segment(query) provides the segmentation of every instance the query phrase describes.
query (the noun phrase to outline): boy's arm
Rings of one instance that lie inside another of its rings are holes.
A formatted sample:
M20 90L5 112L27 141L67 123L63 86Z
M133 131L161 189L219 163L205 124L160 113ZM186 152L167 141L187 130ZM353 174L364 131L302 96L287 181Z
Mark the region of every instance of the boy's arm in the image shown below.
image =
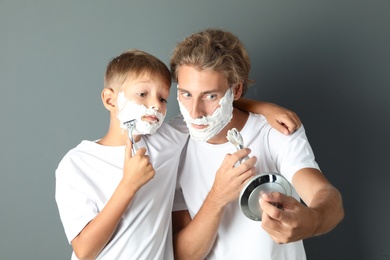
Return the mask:
M234 106L240 109L247 111L264 115L271 126L280 132L286 135L294 133L296 129L297 129L301 126L301 122L298 116L294 112L282 107L272 103L266 102L257 101L245 98L241 98L233 102Z
M256 157L252 157L237 167L234 167L235 163L249 154L250 149L243 149L231 154L227 155L216 174L214 183L201 208L191 221L188 211L182 211L174 212L172 216L174 237L174 243L175 259L205 259L209 253L213 246L226 205L238 198L240 192L246 181L255 174L254 165L256 161Z
M72 241L72 246L76 256L80 259L95 259L109 241L114 233L121 218L124 212L132 200L137 191L147 182L154 177L154 170L145 154L146 150L145 148L140 148L137 152L135 156L131 156L131 142L128 140L126 147L124 168L123 173L123 177L109 201L98 215L84 227L84 228Z

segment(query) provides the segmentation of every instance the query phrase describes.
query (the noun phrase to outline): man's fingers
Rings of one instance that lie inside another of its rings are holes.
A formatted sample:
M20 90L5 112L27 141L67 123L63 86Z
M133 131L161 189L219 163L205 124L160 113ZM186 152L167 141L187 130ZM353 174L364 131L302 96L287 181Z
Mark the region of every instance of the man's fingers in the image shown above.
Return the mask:
M224 158L230 161L231 166L233 166L238 162L250 154L251 150L248 148L243 148L245 149L241 149L232 154L227 156L229 158Z
M284 210L287 209L287 211L293 207L293 198L285 195L278 192L273 192L269 193L263 193L259 201L260 205L264 212L273 219L275 219L282 222L288 220L283 218L287 217L283 213Z

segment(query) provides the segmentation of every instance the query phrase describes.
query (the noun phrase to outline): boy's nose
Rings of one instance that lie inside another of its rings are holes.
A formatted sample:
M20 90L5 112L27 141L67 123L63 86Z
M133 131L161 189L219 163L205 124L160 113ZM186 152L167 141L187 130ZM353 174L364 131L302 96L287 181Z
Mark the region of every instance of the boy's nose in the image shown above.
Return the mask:
M156 98L152 100L151 101L149 104L149 108L155 110L155 111L159 111L161 110L161 106L158 99Z
M157 111L160 111L160 107L155 105L152 105L150 108Z

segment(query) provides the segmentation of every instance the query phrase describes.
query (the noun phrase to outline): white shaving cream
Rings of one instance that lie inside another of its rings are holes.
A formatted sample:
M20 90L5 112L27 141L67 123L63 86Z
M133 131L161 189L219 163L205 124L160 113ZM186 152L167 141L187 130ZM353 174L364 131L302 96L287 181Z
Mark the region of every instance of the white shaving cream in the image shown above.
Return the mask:
M233 105L234 95L230 87L226 92L224 96L219 102L219 108L216 109L212 115L208 116L204 116L200 118L194 119L191 117L189 112L181 102L178 97L178 101L181 113L183 116L192 138L197 141L207 141L212 138L220 132L230 121L233 115ZM197 129L192 126L192 124L199 125L208 125L208 127L203 129Z
M118 93L117 104L118 108L117 117L120 122L120 127L125 130L128 130L124 124L125 122L136 119L136 125L133 134L136 135L154 134L163 122L165 115L151 108L147 108L146 106L139 104L126 98L123 91ZM145 116L149 116L150 115L157 117L158 121L150 123L141 119Z

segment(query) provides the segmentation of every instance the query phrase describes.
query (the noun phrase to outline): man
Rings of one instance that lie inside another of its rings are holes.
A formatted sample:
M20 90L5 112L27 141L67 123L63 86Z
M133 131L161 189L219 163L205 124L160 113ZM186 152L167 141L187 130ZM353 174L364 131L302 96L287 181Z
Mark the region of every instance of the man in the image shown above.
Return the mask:
M341 197L337 189L331 185L320 171L302 125L293 135L282 135L270 127L263 116L246 112L233 107L232 102L244 95L251 82L248 78L250 69L250 62L247 52L237 37L228 32L215 29L208 29L189 36L176 46L171 59L171 72L178 85L178 98L180 109L191 135L181 161L174 206L173 223L175 258L180 259L295 259L301 260L306 258L302 240L314 236L328 232L340 222L344 214ZM294 186L292 197L277 192L262 194L259 204L263 212L261 223L246 218L240 210L237 200L241 190L253 175L262 172L279 172ZM235 147L226 140L227 131L233 128L239 129L248 148L232 155ZM251 158L240 164L236 163L250 152ZM300 203L301 198L306 205Z

